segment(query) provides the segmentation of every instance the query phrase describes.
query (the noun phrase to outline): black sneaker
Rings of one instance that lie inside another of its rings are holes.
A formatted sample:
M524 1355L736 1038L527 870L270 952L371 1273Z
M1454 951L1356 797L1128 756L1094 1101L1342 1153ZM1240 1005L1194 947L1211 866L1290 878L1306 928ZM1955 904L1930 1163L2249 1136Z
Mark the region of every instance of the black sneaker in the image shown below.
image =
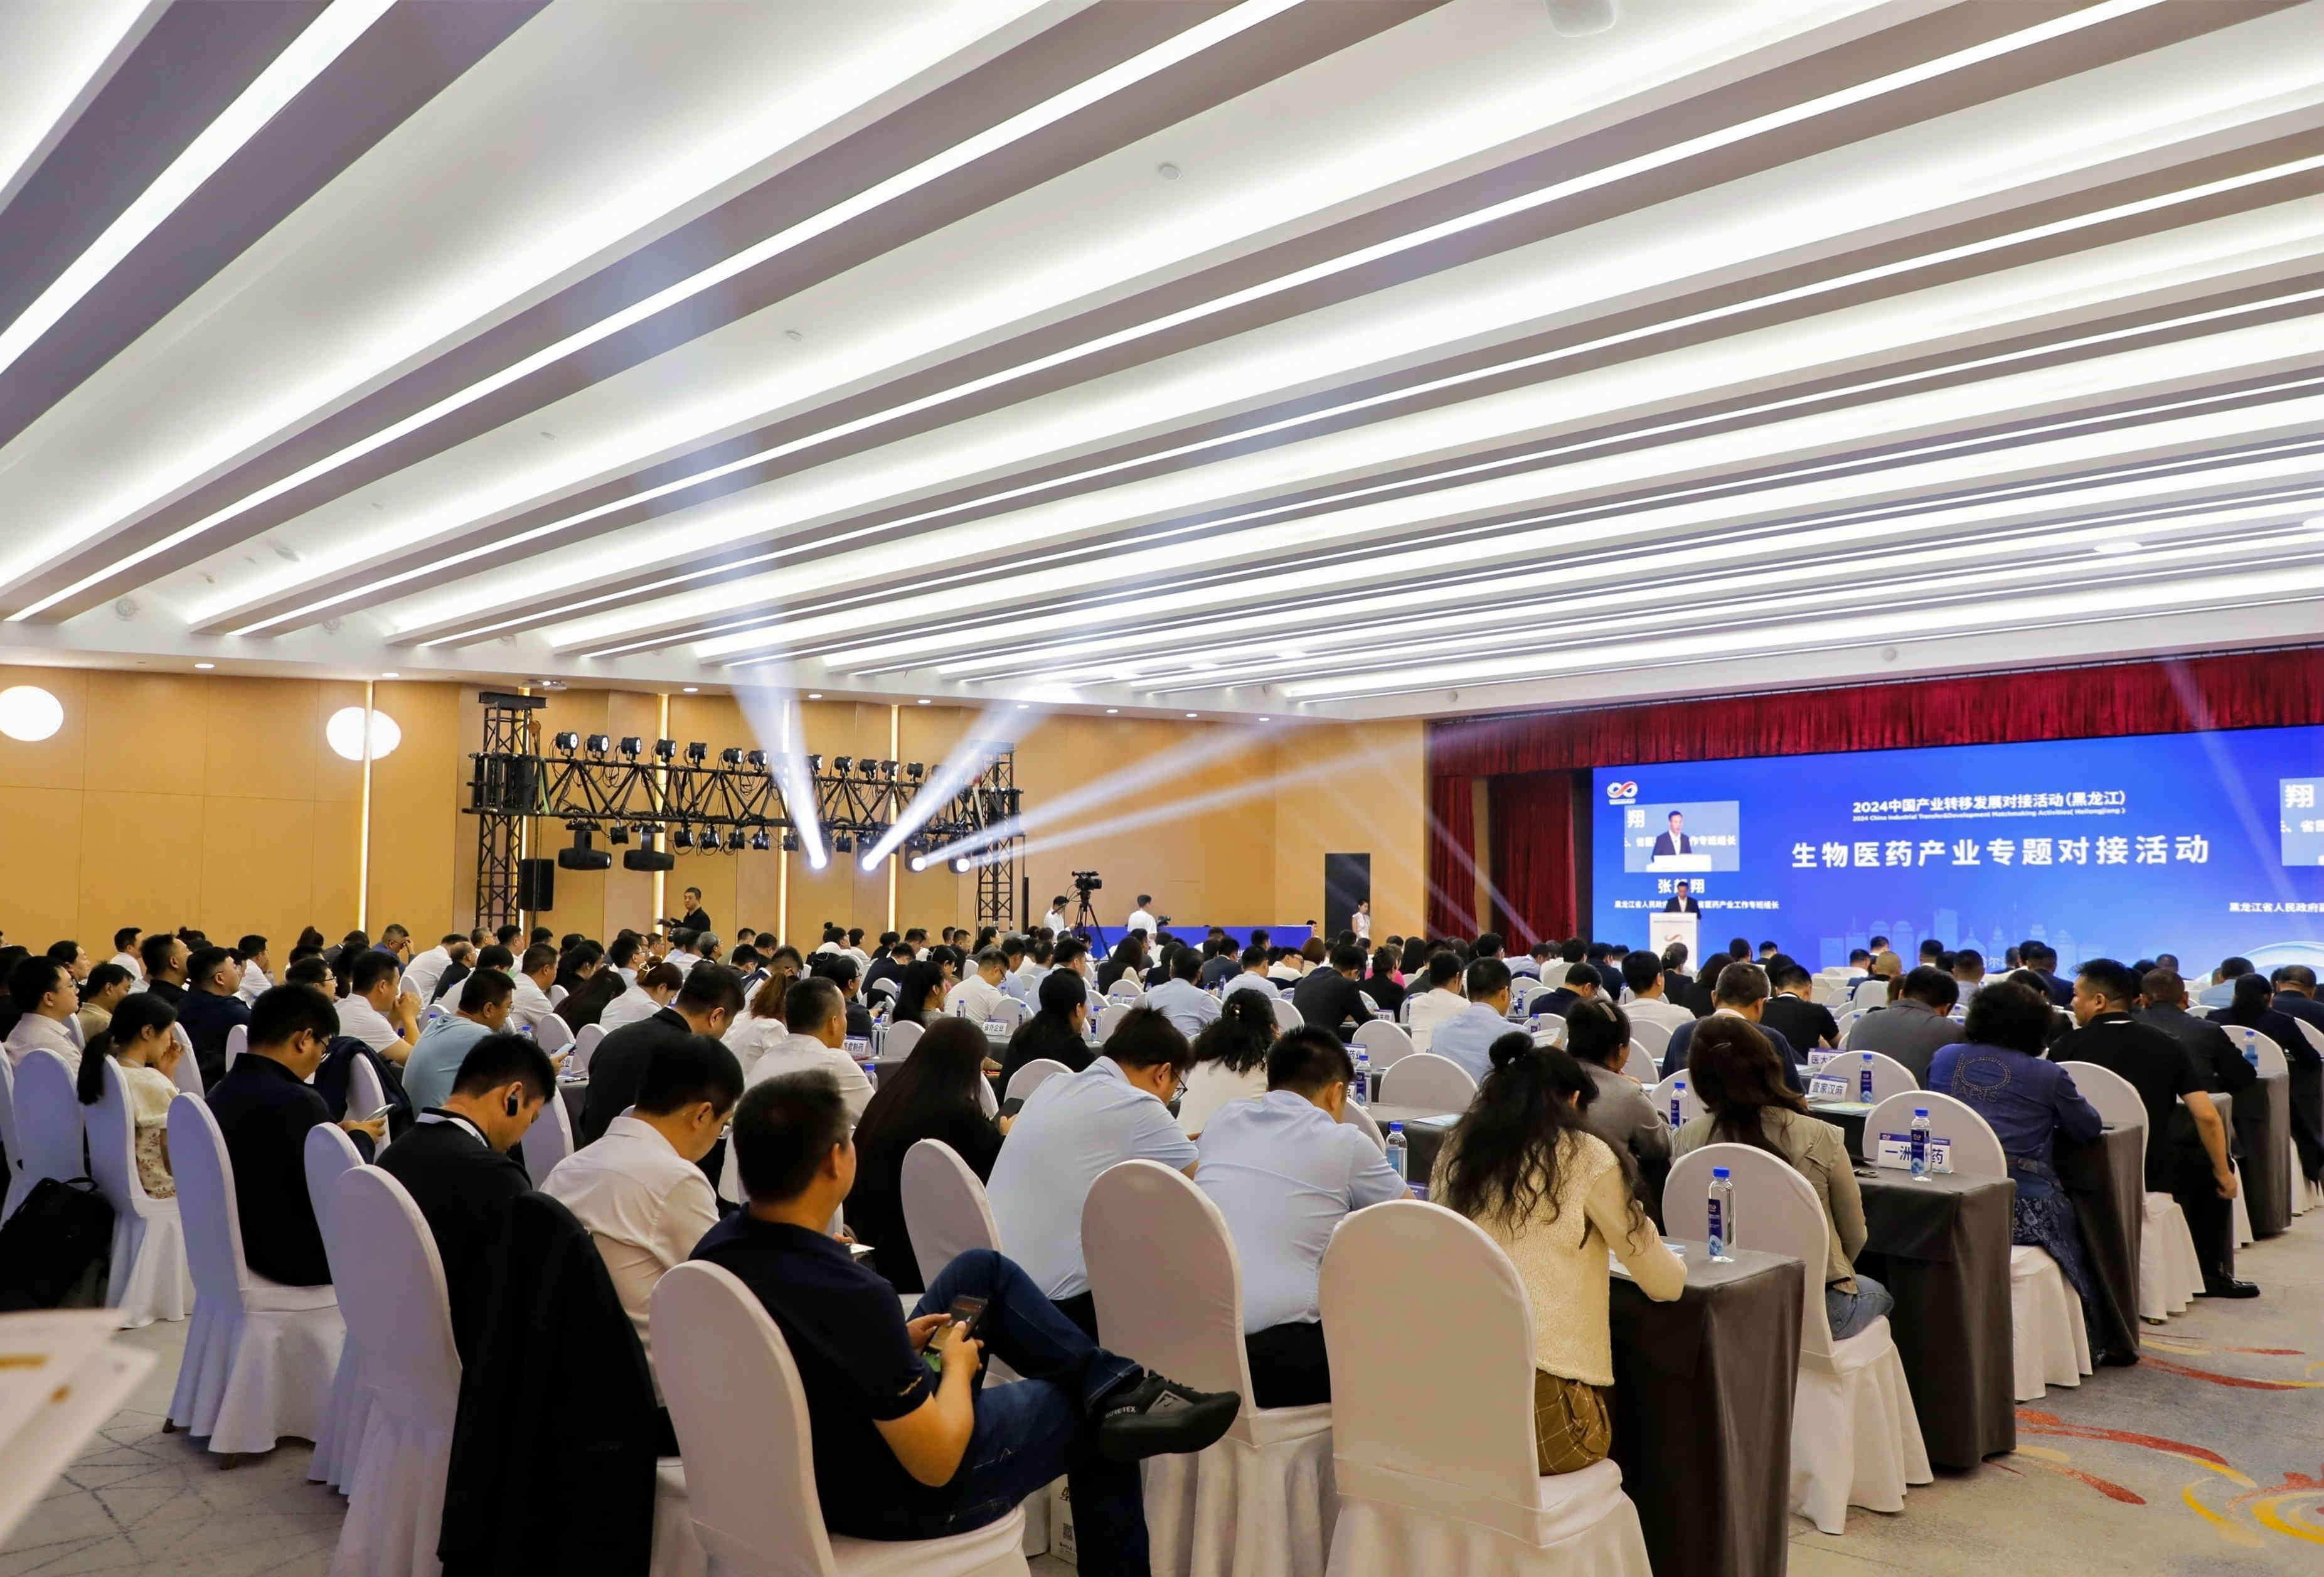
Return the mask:
M1096 1433L1099 1450L1107 1459L1120 1462L1137 1462L1156 1455L1202 1452L1222 1437L1236 1417L1242 1399L1235 1393L1206 1393L1194 1390L1148 1370L1139 1378L1115 1388L1098 1406Z

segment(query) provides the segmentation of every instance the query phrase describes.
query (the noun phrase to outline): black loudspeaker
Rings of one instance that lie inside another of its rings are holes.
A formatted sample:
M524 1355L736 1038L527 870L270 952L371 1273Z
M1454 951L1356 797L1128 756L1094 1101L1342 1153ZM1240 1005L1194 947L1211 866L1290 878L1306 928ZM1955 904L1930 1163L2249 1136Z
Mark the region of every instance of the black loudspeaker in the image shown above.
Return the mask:
M524 912L553 911L556 862L545 857L520 861L518 874L518 908Z
M669 872L674 870L675 862L673 855L667 851L641 848L624 850L622 860L624 869L635 872Z
M559 852L556 862L560 868L579 872L594 872L609 870L612 864L612 854L608 850L569 847Z

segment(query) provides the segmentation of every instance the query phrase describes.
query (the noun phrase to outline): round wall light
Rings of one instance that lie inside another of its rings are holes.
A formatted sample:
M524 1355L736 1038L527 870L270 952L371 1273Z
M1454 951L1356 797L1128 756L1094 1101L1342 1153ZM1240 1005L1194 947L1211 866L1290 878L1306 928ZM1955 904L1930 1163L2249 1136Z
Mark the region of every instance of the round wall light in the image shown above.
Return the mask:
M364 758L364 708L347 706L331 715L326 724L326 738L333 752L345 760L360 761ZM370 755L374 761L389 755L401 744L401 727L385 713L374 709L370 715Z
M19 742L32 742L47 740L57 733L63 722L63 709L56 697L43 688L27 685L0 690L0 733Z

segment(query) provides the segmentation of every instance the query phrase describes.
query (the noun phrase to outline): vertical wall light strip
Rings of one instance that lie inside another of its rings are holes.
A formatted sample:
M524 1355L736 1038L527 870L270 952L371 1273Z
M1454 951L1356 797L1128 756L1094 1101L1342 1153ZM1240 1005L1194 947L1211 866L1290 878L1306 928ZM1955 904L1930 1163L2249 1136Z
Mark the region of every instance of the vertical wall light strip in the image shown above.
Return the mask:
M899 930L899 903L898 899L899 859L892 853L888 860L888 896L885 929L891 932ZM900 761L900 705L890 705L890 761ZM891 780L888 792L890 812L897 809L897 794Z
M666 906L666 872L656 871L652 880L653 920L657 924L668 912ZM670 697L666 692L658 696L657 740L669 737ZM666 807L669 783L667 767L657 770L658 802ZM666 851L670 848L666 824L663 846Z
M788 853L778 844L779 873L777 936L779 944L789 941L789 929L788 918Z
M356 929L368 930L368 893L373 776L373 724L375 693L375 681L365 680L364 700L362 773L360 794L358 850L358 885Z
M534 820L529 805L526 813L518 819L519 892L522 890L522 863L530 856ZM526 748L529 753L538 754L538 737L531 726L529 713L525 725L527 732ZM518 923L526 927L528 936L531 921L531 912L520 908ZM518 691L519 696L530 697L530 686L520 686ZM514 950L520 960L523 948ZM538 804L538 789L534 802Z

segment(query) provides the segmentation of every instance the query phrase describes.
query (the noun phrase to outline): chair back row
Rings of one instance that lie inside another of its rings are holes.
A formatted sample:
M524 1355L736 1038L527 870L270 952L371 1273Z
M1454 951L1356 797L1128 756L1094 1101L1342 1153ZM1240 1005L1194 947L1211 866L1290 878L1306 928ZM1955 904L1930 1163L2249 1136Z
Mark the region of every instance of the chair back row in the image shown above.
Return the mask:
M73 1179L86 1175L83 1164L83 1110L78 1099L73 1073L60 1056L44 1048L28 1052L14 1070L14 1132L8 1136L11 1162L21 1153L24 1170L21 1185L26 1195L42 1178Z
M1380 1080L1379 1102L1387 1105L1426 1108L1445 1112L1464 1112L1476 1095L1478 1082L1462 1065L1448 1058L1428 1052L1417 1052L1398 1060Z
M1713 1143L1692 1150L1674 1163L1665 1185L1664 1210L1666 1230L1676 1238L1698 1244L1708 1240L1708 1195L1714 1167L1727 1167L1735 1193L1733 1219L1724 1224L1728 1244L1800 1259L1804 1266L1802 1344L1804 1354L1829 1357L1832 1346L1821 1272L1828 1260L1831 1228L1812 1185L1781 1156L1742 1143Z

